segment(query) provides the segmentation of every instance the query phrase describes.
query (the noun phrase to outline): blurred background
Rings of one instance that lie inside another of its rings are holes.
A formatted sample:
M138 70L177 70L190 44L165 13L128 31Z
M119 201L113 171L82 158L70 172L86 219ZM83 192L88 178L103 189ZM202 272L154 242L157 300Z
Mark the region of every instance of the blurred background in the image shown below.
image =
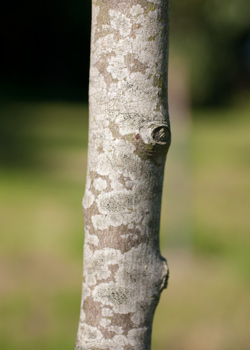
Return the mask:
M156 313L153 332L153 350L250 350L250 175L250 41L249 0L180 0L171 4L171 24L169 77L169 99L173 138L166 166L161 225L161 251L168 260L170 268L169 288L163 294ZM82 250L84 234L81 204L85 183L87 149L88 108L87 104L90 24L90 1L51 1L35 2L25 0L17 3L5 2L1 5L0 22L0 205L1 210L0 231L1 236L0 255L0 349L7 350L59 350L73 349L77 330L80 304L82 265Z

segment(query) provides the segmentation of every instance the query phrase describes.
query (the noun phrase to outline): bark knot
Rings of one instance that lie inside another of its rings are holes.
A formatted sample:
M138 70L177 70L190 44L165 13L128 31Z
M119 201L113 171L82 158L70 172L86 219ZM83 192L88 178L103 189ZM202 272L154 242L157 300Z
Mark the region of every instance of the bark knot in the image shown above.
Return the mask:
M145 160L149 160L153 161L156 165L160 165L162 161L165 157L168 151L171 141L171 135L170 128L166 125L156 125L154 124L142 130L141 129L140 133L136 133L132 139L132 142L136 148L135 152L141 159Z
M167 288L169 276L169 270L168 266L167 261L165 258L161 257L162 262L163 266L162 276L161 277L161 281L160 292L162 292L162 290Z
M151 133L151 135L154 141L158 144L163 144L161 145L170 144L171 136L170 130L167 126L163 125L159 126L154 127Z

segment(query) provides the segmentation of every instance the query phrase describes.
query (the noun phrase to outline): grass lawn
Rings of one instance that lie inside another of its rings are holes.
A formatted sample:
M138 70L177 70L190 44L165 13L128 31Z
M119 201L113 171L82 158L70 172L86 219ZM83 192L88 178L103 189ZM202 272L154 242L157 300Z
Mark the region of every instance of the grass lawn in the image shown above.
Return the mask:
M192 124L173 120L173 141L167 161L162 213L161 238L163 255L168 259L171 273L168 290L163 293L155 318L153 333L153 350L250 350L250 300L249 296L250 280L249 274L250 262L250 218L249 211L250 189L250 139L249 135L250 121L250 105L241 105L230 109L194 111ZM87 153L87 107L80 104L42 103L14 103L0 107L1 116L0 147L1 164L0 177L1 240L0 251L0 312L1 316L0 333L0 349L9 350L59 350L73 349L79 316L82 268L83 223L81 201L84 191Z

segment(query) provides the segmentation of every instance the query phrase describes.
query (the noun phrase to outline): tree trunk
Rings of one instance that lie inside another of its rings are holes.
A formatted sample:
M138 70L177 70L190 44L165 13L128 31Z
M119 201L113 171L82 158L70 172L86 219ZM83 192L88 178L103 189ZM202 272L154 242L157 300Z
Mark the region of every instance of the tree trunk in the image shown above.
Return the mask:
M81 314L75 349L150 350L153 315L162 290L166 285L168 277L167 261L161 257L159 246L159 228L163 179L165 159L170 143L170 128L168 115L167 84L169 9L168 0L93 0L92 11L91 61L90 70L89 105L90 110L87 182L83 202L85 225L84 261Z

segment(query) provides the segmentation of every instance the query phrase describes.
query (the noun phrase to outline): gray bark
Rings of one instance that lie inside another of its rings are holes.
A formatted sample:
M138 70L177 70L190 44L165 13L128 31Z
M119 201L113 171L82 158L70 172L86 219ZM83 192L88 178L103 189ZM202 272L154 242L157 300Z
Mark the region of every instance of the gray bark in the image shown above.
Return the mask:
M168 272L166 260L161 257L159 246L159 228L163 179L165 159L170 143L170 127L168 113L167 85L169 9L168 0L93 0L92 7L91 61L90 70L89 105L90 110L89 121L88 167L86 188L83 200L85 227L84 260L81 313L75 349L88 349L150 350L153 315L162 290L166 287Z

